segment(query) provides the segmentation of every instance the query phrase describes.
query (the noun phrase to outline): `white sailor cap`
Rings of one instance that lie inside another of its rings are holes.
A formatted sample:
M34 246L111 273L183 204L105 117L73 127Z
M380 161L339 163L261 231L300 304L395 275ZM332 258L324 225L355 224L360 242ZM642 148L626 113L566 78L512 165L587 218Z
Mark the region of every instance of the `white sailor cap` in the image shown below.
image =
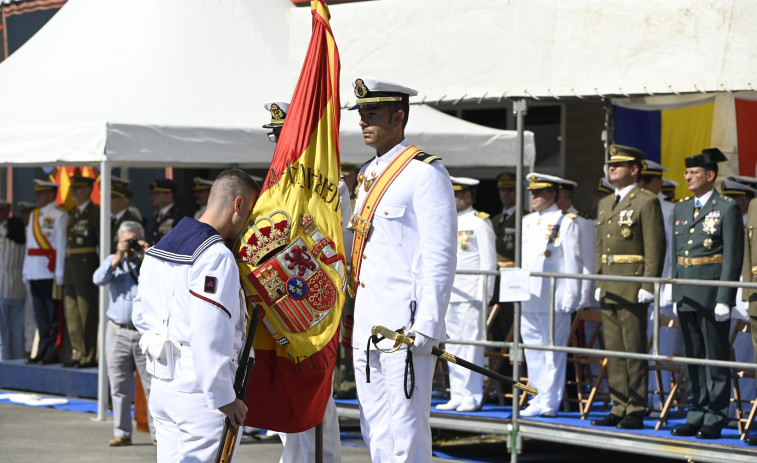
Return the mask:
M533 172L527 175L526 178L529 183L526 189L529 190L534 190L548 188L553 188L560 189L558 188L573 189L578 183L561 178L560 177Z
M290 102L282 100L275 101L270 101L264 104L264 108L271 113L271 122L262 126L264 128L274 128L283 127L284 122L290 106Z
M730 196L746 196L752 198L757 194L757 189L753 188L741 183L734 181L726 179L721 183L722 194Z
M726 177L727 180L731 180L748 186L752 188L757 188L757 178L753 177L743 176L731 175Z
M196 176L193 180L194 182L193 191L204 191L209 190L212 186L214 182L213 180L204 179Z
M411 88L386 80L369 77L359 77L352 82L354 92L357 98L356 105L350 108L351 110L358 109L362 107L384 105L397 102L401 102L408 103L410 96L415 96L419 93Z
M35 192L48 191L56 191L59 185L55 183L48 181L38 179L34 179L35 188L34 189Z
M450 176L452 183L454 191L462 191L471 188L471 187L479 185L480 181L476 179L463 177L456 177Z
M656 176L662 177L663 172L668 170L660 164L654 161L648 160L644 160L645 167L641 170L641 175Z

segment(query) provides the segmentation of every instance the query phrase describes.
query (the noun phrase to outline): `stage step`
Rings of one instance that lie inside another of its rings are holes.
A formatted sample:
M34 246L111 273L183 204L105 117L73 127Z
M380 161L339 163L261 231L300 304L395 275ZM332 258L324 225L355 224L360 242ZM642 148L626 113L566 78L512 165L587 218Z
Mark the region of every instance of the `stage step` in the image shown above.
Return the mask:
M28 365L22 360L0 361L0 388L36 392L73 397L96 399L98 388L98 376L96 367L80 369L70 368L64 368L59 364L44 365L34 364Z

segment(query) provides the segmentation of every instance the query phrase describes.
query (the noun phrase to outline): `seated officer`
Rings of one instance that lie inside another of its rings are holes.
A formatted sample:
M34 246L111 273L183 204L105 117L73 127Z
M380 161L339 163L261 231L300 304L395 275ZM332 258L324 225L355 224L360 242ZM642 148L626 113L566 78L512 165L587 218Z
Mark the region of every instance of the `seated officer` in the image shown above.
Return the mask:
M153 218L150 222L147 233L147 241L152 247L179 222L185 216L174 203L174 196L177 189L177 185L173 180L167 179L155 179L150 185L150 202L155 211Z

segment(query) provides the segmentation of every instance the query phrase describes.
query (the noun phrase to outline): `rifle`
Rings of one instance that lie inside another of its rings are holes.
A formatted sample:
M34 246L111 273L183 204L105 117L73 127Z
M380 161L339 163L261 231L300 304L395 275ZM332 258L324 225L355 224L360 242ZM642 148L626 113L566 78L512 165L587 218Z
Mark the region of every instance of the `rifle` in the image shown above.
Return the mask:
M519 389L533 396L538 395L538 390L530 386L525 385L513 379L487 369L455 356L436 347L433 347L432 354L443 359L456 364L473 371L501 382L507 386ZM414 338L405 335L391 330L383 326L378 325L372 327L372 334L375 336L381 336L396 342L392 351L396 350L402 343L411 346L414 344Z
M244 346L240 358L234 382L234 388L237 398L244 400L251 369L254 365L254 359L249 356L255 333L260 312L260 305L256 304L251 317ZM230 463L232 459L239 431L232 426L228 415L224 421L224 426L219 444L218 451L215 459L215 463Z

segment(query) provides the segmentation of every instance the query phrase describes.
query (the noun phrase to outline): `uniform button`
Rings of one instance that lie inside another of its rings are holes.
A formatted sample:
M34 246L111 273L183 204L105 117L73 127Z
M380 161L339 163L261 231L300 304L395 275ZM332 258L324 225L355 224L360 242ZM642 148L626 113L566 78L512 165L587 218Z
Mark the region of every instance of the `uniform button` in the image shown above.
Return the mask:
M607 222L608 224L611 223L611 219L608 219Z
M610 248L607 248L607 249L608 254L611 250Z
M611 238L611 234L607 234L607 238Z
M695 231L695 230L692 226L692 228L690 228L690 232L692 235Z
M685 252L686 257L687 256L689 255L689 251L687 249Z
M363 287L364 289L365 285L364 283L360 283L361 287Z
M688 244L693 244L693 240L688 240Z
M363 254L362 258L364 259L368 259L367 258L366 254Z
M384 215L388 215L388 211L384 211Z

